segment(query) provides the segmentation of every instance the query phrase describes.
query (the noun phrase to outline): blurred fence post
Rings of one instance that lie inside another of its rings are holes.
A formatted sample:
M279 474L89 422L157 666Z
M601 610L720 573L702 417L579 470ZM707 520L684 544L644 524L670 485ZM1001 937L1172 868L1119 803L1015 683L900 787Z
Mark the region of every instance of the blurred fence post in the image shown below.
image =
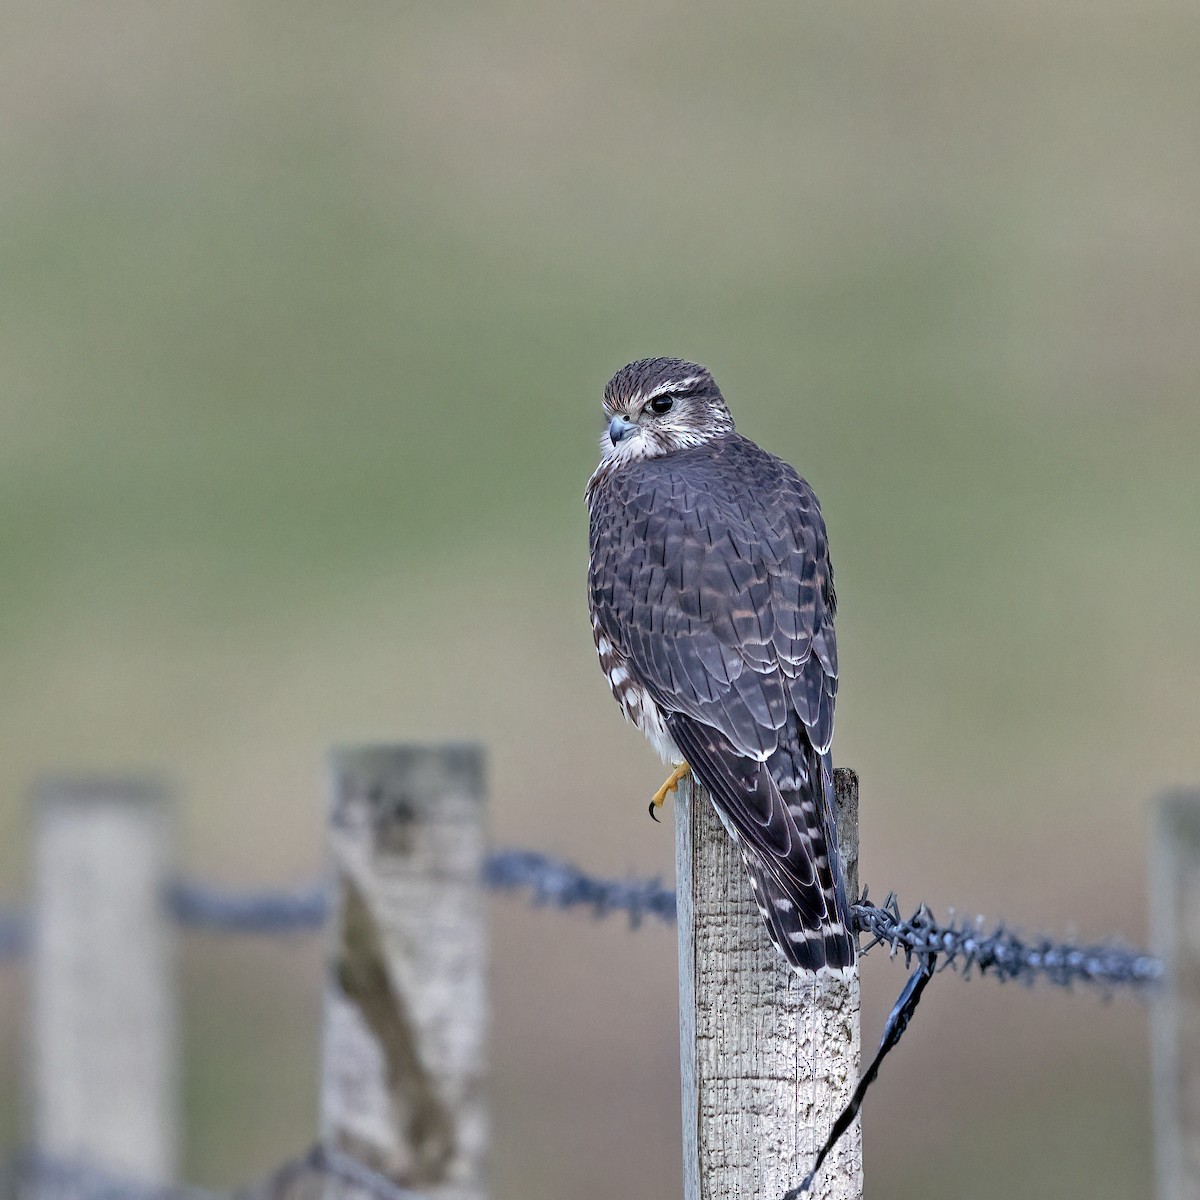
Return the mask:
M859 983L857 969L848 981L805 979L791 969L771 943L750 891L738 850L722 826L705 791L689 777L676 792L676 833L684 1162L684 1200L722 1200L726 1197L779 1198L804 1177L832 1124L850 1098L859 1073ZM857 1120L825 1162L811 1194L824 1200L860 1200L862 1193L861 1129ZM835 775L840 848L847 863L851 896L857 891L857 776L841 769Z
M326 999L321 1102L321 1138L327 1150L348 1154L402 1186L439 1200L482 1200L486 1195L487 1116L484 1092L486 1019L485 846L483 755L477 747L382 746L343 750L334 755L333 803L329 838L336 888L336 914ZM336 1182L329 1190L340 1197L358 1194L355 1186Z
M1151 924L1165 969L1164 987L1152 1001L1151 1014L1155 1104L1156 1162L1159 1200L1196 1200L1200 1195L1200 791L1171 793L1160 800L1150 864Z
M37 793L30 1069L33 1145L38 1154L99 1167L150 1183L169 1183L176 1174L179 1146L177 1026L172 929L163 901L171 850L172 824L163 793L152 786L114 780L70 780L45 783Z

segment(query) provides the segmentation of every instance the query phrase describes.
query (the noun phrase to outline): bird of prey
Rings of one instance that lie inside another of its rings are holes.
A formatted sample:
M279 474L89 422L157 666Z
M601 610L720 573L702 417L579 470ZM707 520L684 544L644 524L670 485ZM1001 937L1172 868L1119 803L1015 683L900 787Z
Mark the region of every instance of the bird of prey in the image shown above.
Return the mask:
M835 592L824 523L813 490L790 466L737 433L723 396L706 368L674 358L654 358L625 365L605 386L603 405L608 424L601 442L602 460L585 489L590 516L589 603L598 657L618 704L674 771L651 803L651 812L690 770L707 790L724 825L740 848L753 891L774 944L800 972L843 972L854 964L856 950L833 818L831 745L838 670L834 632Z

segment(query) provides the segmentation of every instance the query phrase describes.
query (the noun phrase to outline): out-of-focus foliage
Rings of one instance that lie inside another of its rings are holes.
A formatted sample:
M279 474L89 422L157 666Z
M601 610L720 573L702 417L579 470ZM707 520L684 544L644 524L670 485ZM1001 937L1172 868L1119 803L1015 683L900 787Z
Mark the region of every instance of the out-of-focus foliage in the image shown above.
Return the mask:
M337 740L469 735L490 744L497 838L566 853L600 870L669 870L671 836L644 819L659 767L620 718L593 663L581 585L586 552L581 489L594 461L602 383L626 359L662 352L701 359L717 373L743 430L799 465L824 500L839 575L843 675L837 754L863 773L864 878L877 891L978 908L1025 926L1143 938L1146 801L1160 786L1200 776L1194 733L1200 714L1200 341L1200 16L1190 4L614 4L201 5L10 6L0 24L0 623L6 684L0 723L0 869L12 896L26 874L26 783L42 767L160 766L178 782L188 866L250 884L285 879L319 861L324 747ZM1146 1195L1149 1157L1143 1012L1133 1005L964 985L939 980L866 1111L868 1173L888 1196ZM495 917L497 1177L501 1197L657 1195L679 1190L674 977L670 934L603 927L499 905ZM220 1185L257 1174L311 1138L320 962L316 947L202 944L186 947L190 1175ZM17 978L1 978L6 1079L19 1073ZM870 1039L899 981L883 965L867 976ZM0 1110L16 1138L14 1087Z

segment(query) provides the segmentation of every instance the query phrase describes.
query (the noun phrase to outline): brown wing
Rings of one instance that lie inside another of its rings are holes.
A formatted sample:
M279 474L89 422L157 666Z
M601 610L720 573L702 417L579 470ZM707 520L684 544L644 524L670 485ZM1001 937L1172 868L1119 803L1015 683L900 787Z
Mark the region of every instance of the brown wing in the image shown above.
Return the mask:
M829 761L837 680L833 582L825 531L815 495L790 467L737 435L700 448L624 465L601 479L591 493L590 602L599 627L628 658L631 670L661 708L681 750L756 863L776 900L792 906L805 934L848 924L848 912L833 840ZM842 946L824 957L832 965L847 953Z

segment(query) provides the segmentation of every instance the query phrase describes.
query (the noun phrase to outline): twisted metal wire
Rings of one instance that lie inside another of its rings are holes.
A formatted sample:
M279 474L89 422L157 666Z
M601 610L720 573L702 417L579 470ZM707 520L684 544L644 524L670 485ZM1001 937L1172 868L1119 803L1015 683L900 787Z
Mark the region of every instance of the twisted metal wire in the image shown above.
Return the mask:
M28 930L25 914L19 910L8 908L0 908L0 963L20 957L26 952L28 944Z
M4 1194L19 1198L35 1195L41 1200L226 1200L217 1193L193 1185L144 1182L117 1174L85 1161L62 1159L33 1149L14 1154L4 1167L5 1184Z
M878 1052L841 1121L843 1127L852 1119L884 1055L895 1045L910 1020L924 984L935 970L955 969L966 979L974 973L1030 983L1041 980L1066 988L1081 982L1110 990L1123 986L1140 990L1162 979L1163 963L1150 954L1111 943L1077 945L1043 938L1026 938L1000 924L987 931L983 919L939 921L925 904L905 918L893 893L877 906L864 894L852 908L855 928L867 938L863 953L881 945L917 969L894 1008ZM228 1195L184 1185L151 1185L116 1177L90 1165L27 1154L8 1165L13 1195L27 1195L25 1184L35 1184L40 1200L279 1200L306 1174L340 1180L380 1200L423 1200L346 1154L319 1146L279 1167L264 1182ZM597 917L621 913L634 928L650 916L668 924L676 919L676 894L658 879L609 879L589 874L571 863L532 851L508 850L492 853L485 865L485 881L494 890L527 892L531 904L566 909L587 908ZM182 927L223 933L285 935L320 929L331 910L329 881L321 880L283 889L237 891L181 877L170 884L164 897L170 914ZM29 948L28 920L18 909L0 909L0 961L19 957ZM836 1126L811 1173L788 1197L802 1196L838 1132Z
M566 909L576 907L590 908L598 918L618 912L626 915L632 928L638 927L647 916L670 923L676 920L676 897L674 889L664 886L660 879L606 879L588 874L573 864L532 851L508 850L492 854L486 863L485 877L489 886L498 890L528 890L532 904Z
M133 1179L89 1162L62 1158L35 1151L24 1151L13 1156L0 1172L5 1184L1 1194L16 1197L38 1196L38 1200L276 1200L287 1195L295 1184L306 1177L340 1181L381 1200L425 1200L420 1194L408 1189L344 1152L317 1144L308 1151L283 1163L260 1182L226 1193L186 1184L155 1183Z
M324 879L290 888L269 890L239 891L185 878L171 882L166 893L166 901L170 914L182 927L227 933L284 935L320 929L328 919L331 905L328 882Z
M1039 980L1067 988L1077 983L1092 984L1103 988L1128 987L1141 988L1158 983L1164 974L1161 960L1145 951L1128 948L1114 942L1078 945L1041 937L1026 938L1000 924L985 933L984 919L939 921L924 903L910 917L903 918L895 895L891 893L880 907L869 902L865 894L852 909L857 929L871 938L862 949L864 953L877 945L886 945L892 955L902 954L907 965L914 959L940 959L939 970L955 969L966 979L974 972L997 977L1000 981L1017 980L1031 984Z
M1112 943L1078 944L1041 937L1027 938L1001 924L985 930L983 918L940 921L924 903L910 917L903 917L894 893L878 906L865 895L852 907L856 929L867 937L864 952L882 944L908 962L938 956L940 970L951 968L970 978L971 973L1027 982L1042 980L1065 988L1077 984L1141 988L1159 982L1164 971L1160 960L1147 952ZM607 878L591 874L569 862L529 850L510 849L492 853L485 864L485 880L493 890L526 892L534 906L589 909L597 918L621 913L635 929L649 917L669 924L676 919L676 892L657 878ZM329 917L331 901L326 879L289 888L240 891L181 877L169 886L165 900L174 919L185 928L224 933L286 935L321 929ZM28 947L27 919L21 911L0 909L0 962L21 956Z

